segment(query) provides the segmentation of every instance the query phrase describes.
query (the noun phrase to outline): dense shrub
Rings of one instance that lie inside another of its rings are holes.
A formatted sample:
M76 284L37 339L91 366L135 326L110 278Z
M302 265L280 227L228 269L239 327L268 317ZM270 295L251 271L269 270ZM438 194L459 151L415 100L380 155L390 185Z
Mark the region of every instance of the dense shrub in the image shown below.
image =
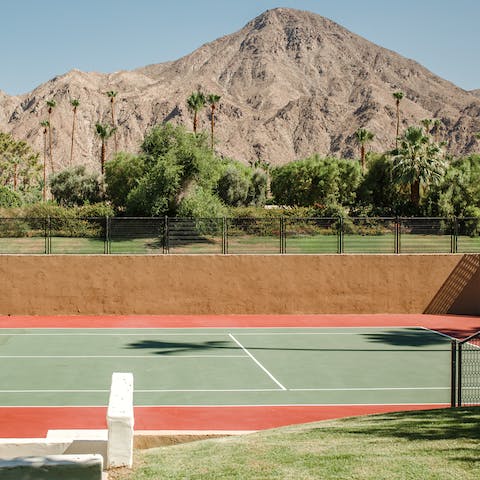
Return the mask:
M0 208L19 207L22 203L22 199L20 195L16 192L5 186L0 186Z
M51 176L49 180L49 184L52 195L59 205L66 206L75 206L99 202L102 197L102 189L100 181L97 174L87 172L85 166L79 165L80 166L71 167Z

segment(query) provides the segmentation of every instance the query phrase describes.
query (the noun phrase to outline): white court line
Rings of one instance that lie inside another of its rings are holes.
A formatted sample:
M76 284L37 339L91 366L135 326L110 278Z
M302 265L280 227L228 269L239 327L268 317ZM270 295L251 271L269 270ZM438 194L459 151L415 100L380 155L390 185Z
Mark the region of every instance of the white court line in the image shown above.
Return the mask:
M215 392L219 393L226 392L280 392L282 391L276 388L268 389L265 389L149 389L145 390L141 389L135 389L133 393L154 393L197 392L202 393ZM38 389L36 390L0 390L0 393L107 393L111 390L53 390L49 389L45 390Z
M267 374L283 391L287 390L287 388L280 383L259 361L234 337L231 333L229 333L229 337L239 346L240 346L245 353Z
M109 390L0 390L0 393L108 393L111 391Z
M445 337L451 340L457 340L453 337L438 331L430 329L426 327L421 326L419 328L427 332L425 333L429 333L428 332Z
M163 393L168 392L166 393L173 392L201 392L199 393L208 392L215 392L219 393L226 392L284 392L276 388L266 389L163 389L141 390L134 390L134 393Z
M450 387L373 387L371 388L290 388L289 391L386 391L409 390L450 390Z
M174 336L225 336L227 332L219 333L164 333L162 332L154 333L95 333L83 332L59 333L18 333L0 333L0 336L111 336L109 337L116 336Z
M52 359L59 358L64 359L71 358L75 359L104 358L133 358L152 359L156 360L159 359L163 360L168 359L190 358L249 358L245 355L180 355L157 354L153 355L140 355L136 356L122 355L60 355L43 356L27 355L10 355L0 356L1 359L13 358L17 359L21 358L28 359L30 358L39 359L43 358L48 359Z

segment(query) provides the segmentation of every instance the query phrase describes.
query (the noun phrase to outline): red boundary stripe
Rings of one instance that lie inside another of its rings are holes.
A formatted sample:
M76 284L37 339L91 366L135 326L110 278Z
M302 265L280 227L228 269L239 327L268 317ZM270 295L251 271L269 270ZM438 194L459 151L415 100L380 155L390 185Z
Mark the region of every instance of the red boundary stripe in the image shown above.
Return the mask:
M420 410L446 407L447 405L373 405L309 406L220 406L204 407L198 406L190 407L135 407L135 430L206 430L222 430L226 431L245 430L259 430L295 424L352 416L410 410ZM0 407L0 438L45 438L49 429L106 429L106 407Z
M0 328L213 328L233 328L292 327L296 328L315 327L424 327L458 338L463 338L480 330L480 317L445 315L353 315L284 315L154 316L0 316ZM200 406L188 407L135 407L136 430L256 430L342 417L396 411L441 408L437 405L375 405L299 406L250 406L236 407L226 406L204 407ZM0 437L44 437L49 429L106 429L106 407L0 407Z
M362 314L332 315L204 315L120 316L0 316L0 328L216 328L259 328L292 327L296 328L313 327L395 327L421 326L442 332L453 337L463 338L480 330L480 317L474 316L436 315L414 314Z

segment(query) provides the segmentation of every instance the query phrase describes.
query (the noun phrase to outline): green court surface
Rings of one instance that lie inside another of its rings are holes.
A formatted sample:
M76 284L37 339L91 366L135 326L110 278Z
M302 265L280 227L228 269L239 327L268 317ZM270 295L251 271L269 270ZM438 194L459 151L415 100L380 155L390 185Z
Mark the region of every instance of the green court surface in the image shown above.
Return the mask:
M133 372L135 381L134 405L289 405L356 404L425 404L448 403L450 398L450 339L441 334L420 328L232 328L191 329L2 329L0 335L0 406L90 406L107 404L112 372Z

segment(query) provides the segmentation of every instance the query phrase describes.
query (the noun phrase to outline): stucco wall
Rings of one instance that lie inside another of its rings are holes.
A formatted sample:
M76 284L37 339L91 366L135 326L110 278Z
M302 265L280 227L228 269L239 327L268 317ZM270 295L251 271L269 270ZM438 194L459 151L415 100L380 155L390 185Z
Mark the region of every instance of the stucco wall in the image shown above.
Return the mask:
M223 314L364 313L420 313L426 311L433 303L436 309L453 312L451 308L463 310L459 313L480 314L478 294L480 285L479 271L469 273L452 298L435 303L435 299L462 268L465 255L323 255L316 256L290 255L108 256L26 256L0 255L0 314L52 315L59 314Z

